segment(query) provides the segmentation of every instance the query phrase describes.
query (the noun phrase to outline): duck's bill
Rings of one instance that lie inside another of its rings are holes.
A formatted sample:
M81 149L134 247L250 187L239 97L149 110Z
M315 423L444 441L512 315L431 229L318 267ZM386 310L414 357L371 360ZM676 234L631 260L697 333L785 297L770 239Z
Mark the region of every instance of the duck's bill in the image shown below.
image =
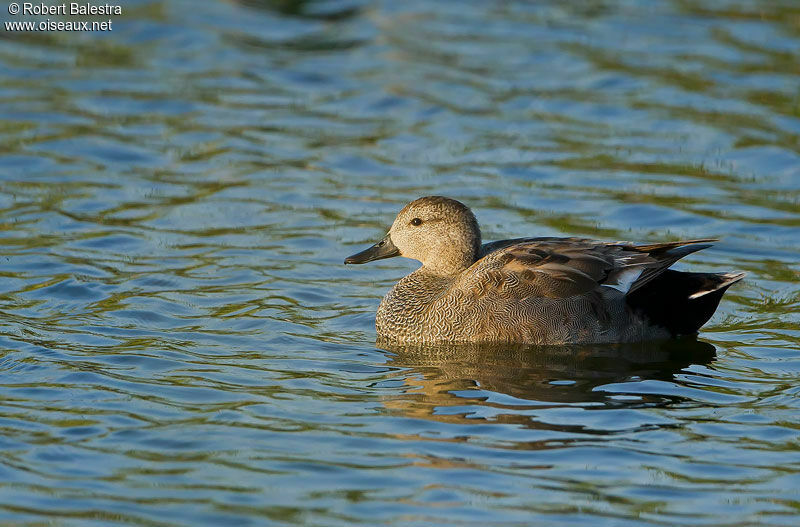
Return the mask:
M344 261L345 264L361 264L376 260L398 256L400 253L399 249L394 245L389 235L388 235L379 242L365 250L353 255L347 257Z

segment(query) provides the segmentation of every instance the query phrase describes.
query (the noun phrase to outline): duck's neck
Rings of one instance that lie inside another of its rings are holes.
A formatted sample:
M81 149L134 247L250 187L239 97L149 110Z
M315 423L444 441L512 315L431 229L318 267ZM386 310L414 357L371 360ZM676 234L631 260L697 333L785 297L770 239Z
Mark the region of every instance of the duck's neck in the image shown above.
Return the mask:
M417 272L444 277L452 277L457 275L469 267L474 263L476 258L475 249L471 246L467 249L457 249L453 247L436 252L422 262L424 264Z

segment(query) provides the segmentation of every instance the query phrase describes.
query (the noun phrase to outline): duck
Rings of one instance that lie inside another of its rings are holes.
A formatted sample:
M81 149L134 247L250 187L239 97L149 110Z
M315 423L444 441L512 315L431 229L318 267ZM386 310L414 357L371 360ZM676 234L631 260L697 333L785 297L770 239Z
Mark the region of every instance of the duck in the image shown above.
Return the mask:
M345 259L344 264L360 264L397 256L418 260L423 265L398 281L382 299L374 321L379 340L401 344L470 343L512 343L542 345L627 343L694 335L711 318L726 290L745 276L743 272L688 272L669 269L679 259L710 246L715 238L697 239L640 245L618 241L613 242L574 237L542 237L518 238L482 243L479 223L470 208L455 199L442 196L425 196L408 203L397 215L387 234L374 245Z

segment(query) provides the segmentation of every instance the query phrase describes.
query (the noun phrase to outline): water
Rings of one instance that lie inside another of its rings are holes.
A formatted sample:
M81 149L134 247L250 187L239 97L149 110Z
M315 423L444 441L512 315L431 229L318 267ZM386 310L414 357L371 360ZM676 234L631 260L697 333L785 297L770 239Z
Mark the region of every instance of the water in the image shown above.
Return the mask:
M625 526L642 525L788 526L800 524L800 263L800 9L794 1L718 1L530 2L186 1L126 2L110 33L0 33L0 523L11 525L568 525ZM459 198L474 208L487 240L530 235L576 235L647 242L710 236L723 238L714 248L688 257L684 268L749 271L748 279L731 289L697 341L556 349L497 347L394 349L376 345L373 324L379 297L415 264L397 258L345 269L342 259L380 238L403 203L432 192Z

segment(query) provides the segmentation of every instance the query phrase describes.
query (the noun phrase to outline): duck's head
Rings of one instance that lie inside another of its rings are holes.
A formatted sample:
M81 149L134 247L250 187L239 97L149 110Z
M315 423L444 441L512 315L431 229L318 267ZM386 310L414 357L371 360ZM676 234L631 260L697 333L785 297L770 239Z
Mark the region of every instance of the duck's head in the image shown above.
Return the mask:
M382 240L369 248L345 259L345 264L360 264L379 259L397 256L402 256L420 261L425 269L438 274L454 274L467 268L475 261L481 244L480 230L477 221L469 208L458 201L440 196L426 196L418 199L408 204L399 212L388 233Z

